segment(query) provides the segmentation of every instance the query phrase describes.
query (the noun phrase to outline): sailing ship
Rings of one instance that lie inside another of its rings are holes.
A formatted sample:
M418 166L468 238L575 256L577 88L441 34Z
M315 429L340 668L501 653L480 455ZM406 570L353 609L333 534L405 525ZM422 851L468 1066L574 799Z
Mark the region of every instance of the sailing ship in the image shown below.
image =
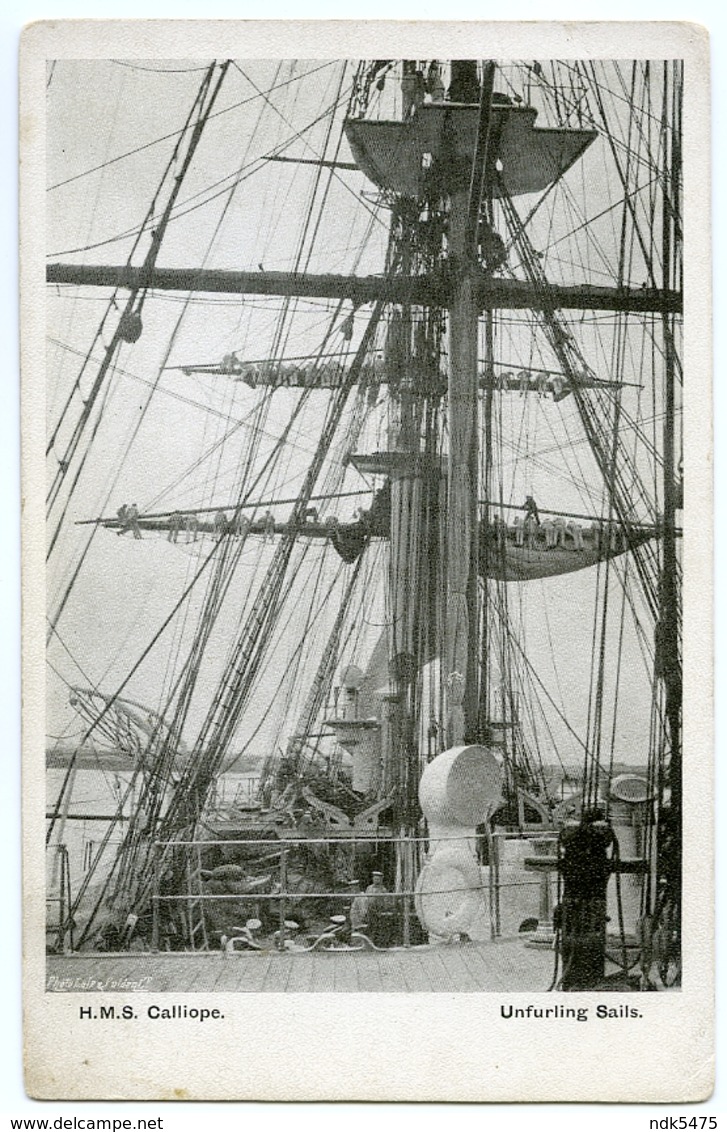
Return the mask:
M555 952L557 989L652 989L679 985L681 919L681 704L679 510L681 503L681 64L449 60L365 60L334 63L59 63L49 74L50 199L49 328L48 652L53 696L67 700L62 735L48 744L49 951L57 953L303 953L358 964L371 952L482 949L511 936L515 947ZM109 84L101 119L80 124L74 101L86 84ZM118 123L135 97L149 112L136 139ZM171 133L161 115L186 100L187 117ZM62 122L74 121L76 166Z

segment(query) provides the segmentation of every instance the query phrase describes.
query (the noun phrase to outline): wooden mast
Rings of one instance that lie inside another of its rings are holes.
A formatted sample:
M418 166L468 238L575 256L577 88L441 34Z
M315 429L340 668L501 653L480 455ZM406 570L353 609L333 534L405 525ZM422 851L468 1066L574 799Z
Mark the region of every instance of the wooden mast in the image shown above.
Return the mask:
M475 280L480 271L476 254L481 196L486 166L494 70L493 63L485 64L482 89L478 85L475 61L452 61L451 98L455 101L473 101L473 93L481 103L476 153L472 159L450 160L444 175L449 179L449 255L454 287L449 308L448 422L449 426L448 497L446 532L446 613L443 681L446 688L448 708L447 746L457 746L479 740L480 691L479 652L479 504L479 412L478 341L479 305Z

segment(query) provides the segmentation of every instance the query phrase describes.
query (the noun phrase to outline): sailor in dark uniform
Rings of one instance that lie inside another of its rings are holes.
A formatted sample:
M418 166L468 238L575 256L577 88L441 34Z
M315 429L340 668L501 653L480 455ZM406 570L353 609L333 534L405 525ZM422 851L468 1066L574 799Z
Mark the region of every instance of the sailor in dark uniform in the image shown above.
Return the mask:
M538 527L540 524L540 519L538 507L532 495L527 495L523 507L526 514L526 524L529 517L532 518Z

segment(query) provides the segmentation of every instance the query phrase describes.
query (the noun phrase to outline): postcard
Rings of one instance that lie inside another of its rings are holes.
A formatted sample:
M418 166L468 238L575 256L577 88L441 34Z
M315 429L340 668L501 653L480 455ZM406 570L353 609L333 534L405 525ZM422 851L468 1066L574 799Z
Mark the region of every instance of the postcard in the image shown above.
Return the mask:
M40 22L24 30L21 53L21 271L23 447L24 972L26 1089L31 1097L58 1100L326 1100L686 1102L706 1099L713 1085L712 509L709 46L705 30L690 24L179 21Z

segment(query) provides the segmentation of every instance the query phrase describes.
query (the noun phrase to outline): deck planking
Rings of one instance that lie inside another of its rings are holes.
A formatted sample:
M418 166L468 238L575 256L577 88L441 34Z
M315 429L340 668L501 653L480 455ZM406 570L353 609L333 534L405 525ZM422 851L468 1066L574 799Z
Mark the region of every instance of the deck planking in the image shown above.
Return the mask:
M464 966L468 972L473 986L479 990L489 985L492 990L506 989L501 980L499 965L480 961L476 951L471 945L466 945L461 948L460 956Z
M237 961L239 966L240 978L238 984L238 990L249 992L261 992L266 981L269 969L273 960L277 961L280 957L279 955L265 954L242 954Z
M290 975L286 989L290 993L305 993L311 991L311 986L313 974L313 967L312 956L308 955L292 956L293 960L291 967Z
M357 974L359 955L356 951L346 954L334 957L334 991L347 993L358 992L359 983Z
M261 991L278 993L286 991L289 979L293 957L284 952L276 955L271 954Z
M553 952L526 949L521 939L485 943L365 952L260 953L240 952L225 957L221 953L107 954L76 954L47 956L47 988L55 992L80 991L190 993L402 993L433 993L546 991L552 978Z
M240 990L240 976L241 974L236 957L226 957L221 959L217 976L213 984L210 989L215 993L235 992Z
M378 961L376 953L369 952L362 956L357 962L357 972L359 988L359 992L377 992L382 990Z
M266 954L238 952L223 962L225 970L221 979L210 989L229 992L258 992L262 991L271 961L271 956Z
M329 993L334 990L333 975L333 968L329 962L330 958L328 955L314 953L309 956L312 962L312 973L310 991L315 992Z
M431 988L435 992L441 989L446 991L451 989L449 985L450 981L450 975L454 976L457 970L456 963L451 962L453 957L448 957L447 965L438 950L434 949L428 953L426 964L428 968ZM467 968L460 968L460 976L462 971Z
M387 992L394 992L407 990L406 985L402 985L401 974L394 969L395 960L393 958L394 953L378 952L376 956L381 981L381 985L380 989Z
M439 955L439 960L444 968L444 975L438 975L442 990L451 990L453 984L456 989L460 989L469 985L471 978L470 972L460 953L461 947L448 947L446 955Z
M413 992L424 992L431 991L433 987L430 974L423 964L420 954L416 953L409 956L402 952L396 953L397 961L397 966L406 984L406 990Z

